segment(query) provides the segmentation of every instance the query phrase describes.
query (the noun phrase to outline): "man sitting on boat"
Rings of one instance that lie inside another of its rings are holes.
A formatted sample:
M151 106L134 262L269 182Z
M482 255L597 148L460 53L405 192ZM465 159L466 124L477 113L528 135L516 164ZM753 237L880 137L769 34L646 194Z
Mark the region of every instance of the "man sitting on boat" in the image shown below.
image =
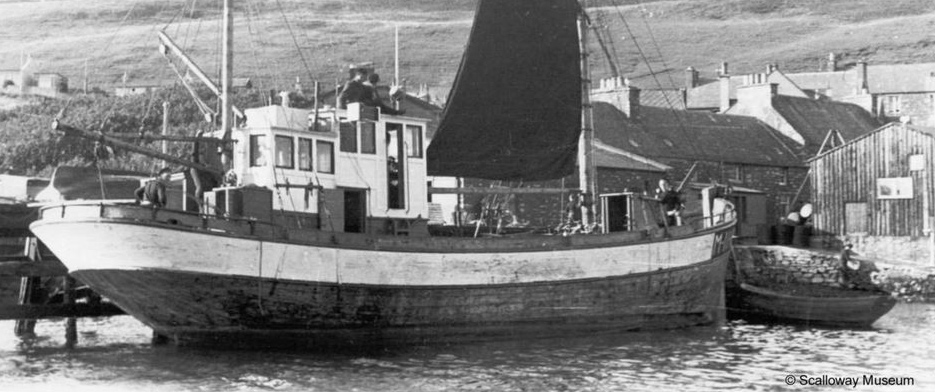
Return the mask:
M366 98L361 102L368 106L380 107L382 113L393 115L400 115L405 114L405 110L403 109L398 110L385 104L382 99L378 91L377 86L380 80L379 74L373 73L367 77L367 81L362 84L369 90L370 94L369 98Z
M160 208L165 207L167 203L166 186L171 175L171 170L168 168L163 168L158 173L157 178L149 181L144 185L135 190L135 195L138 203L146 205L151 205L156 208Z

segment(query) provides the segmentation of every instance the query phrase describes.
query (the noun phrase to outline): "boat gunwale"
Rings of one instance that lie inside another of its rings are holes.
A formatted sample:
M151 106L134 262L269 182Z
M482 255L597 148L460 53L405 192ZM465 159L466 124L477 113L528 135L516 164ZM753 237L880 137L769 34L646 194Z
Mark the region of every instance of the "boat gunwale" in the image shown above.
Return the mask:
M46 220L41 218L46 210L71 206L99 206L103 212L105 207L134 209L156 213L149 207L98 202L93 202L46 205L40 209L40 218L30 224L30 228L47 225L85 223L105 223L147 227L204 234L216 236L290 245L309 245L323 248L418 253L518 253L568 251L631 246L667 242L695 238L730 229L738 222L735 218L708 228L699 229L683 235L673 235L667 232L657 236L645 235L637 239L622 238L633 235L636 231L608 233L595 235L545 236L535 238L548 240L533 247L507 246L518 241L519 237L474 238L470 237L417 237L382 235L367 233L329 232L315 229L293 229L265 222L260 222L287 233L284 237L243 234L229 231L176 224L154 220L146 220L129 217L86 217L67 219ZM233 219L173 210L166 210L175 213L221 221L259 222L246 219ZM297 238L292 234L298 231L328 238ZM470 245L463 248L453 248L450 243ZM613 242L611 236L618 236L625 241ZM351 240L339 241L339 236Z
M747 283L741 281L740 286L743 290L759 295L776 297L783 299L801 301L801 300L834 303L874 302L886 298L892 298L891 294L884 292L859 296L839 297L825 297L798 295L794 295L773 290Z

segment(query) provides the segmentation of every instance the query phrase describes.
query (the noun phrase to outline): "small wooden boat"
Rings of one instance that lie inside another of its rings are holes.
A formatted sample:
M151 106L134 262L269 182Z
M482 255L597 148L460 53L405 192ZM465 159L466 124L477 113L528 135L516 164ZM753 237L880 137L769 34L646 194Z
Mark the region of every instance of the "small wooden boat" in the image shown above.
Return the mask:
M773 287L763 287L741 282L735 295L738 303L737 308L731 309L733 313L738 313L742 318L769 321L776 321L833 326L868 327L894 307L896 300L887 292L880 290L859 290L816 285L796 284L785 284Z

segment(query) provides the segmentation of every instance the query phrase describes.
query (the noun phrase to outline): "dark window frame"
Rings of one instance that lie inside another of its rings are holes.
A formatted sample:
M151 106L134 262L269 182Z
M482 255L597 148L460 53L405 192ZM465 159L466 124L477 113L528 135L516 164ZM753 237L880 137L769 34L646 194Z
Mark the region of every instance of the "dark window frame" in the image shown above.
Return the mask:
M274 142L275 168L294 169L296 166L295 152L296 154L295 138L291 136L283 135L274 135ZM279 143L280 140L287 140L289 143L289 156L287 161L288 165L280 165L279 158L280 154Z
M308 167L302 167L301 159L298 159L297 164L298 170L303 171L313 171L316 166L315 161L314 147L315 141L314 139L298 137L298 145L297 152L301 158L301 153L303 144L307 145L308 163Z
M249 167L262 167L268 165L268 157L266 157L266 154L263 154L260 147L259 140L264 140L264 143L267 135L259 134L261 135L249 135ZM262 164L257 164L257 159L261 157L266 161Z

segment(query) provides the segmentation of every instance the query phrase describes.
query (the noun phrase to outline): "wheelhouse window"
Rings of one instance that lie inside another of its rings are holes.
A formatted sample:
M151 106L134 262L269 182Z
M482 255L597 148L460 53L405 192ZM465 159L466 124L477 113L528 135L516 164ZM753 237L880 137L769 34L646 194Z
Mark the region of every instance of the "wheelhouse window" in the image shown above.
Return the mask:
M298 169L304 171L313 171L313 158L312 160L313 152L313 139L298 138Z
M422 133L422 126L406 125L407 149L407 157L423 158Z
M334 173L334 147L333 143L320 140L316 142L318 172L325 173Z
M275 138L275 145L276 167L281 168L287 168L291 169L295 167L294 162L294 138L287 136L277 135Z
M375 140L376 127L375 123L369 122L360 122L360 152L363 154L376 154L376 138Z
M339 127L340 137L340 152L346 152L357 153L357 122L341 122Z
M266 152L267 148L265 135L250 135L250 166L265 166L267 163Z

